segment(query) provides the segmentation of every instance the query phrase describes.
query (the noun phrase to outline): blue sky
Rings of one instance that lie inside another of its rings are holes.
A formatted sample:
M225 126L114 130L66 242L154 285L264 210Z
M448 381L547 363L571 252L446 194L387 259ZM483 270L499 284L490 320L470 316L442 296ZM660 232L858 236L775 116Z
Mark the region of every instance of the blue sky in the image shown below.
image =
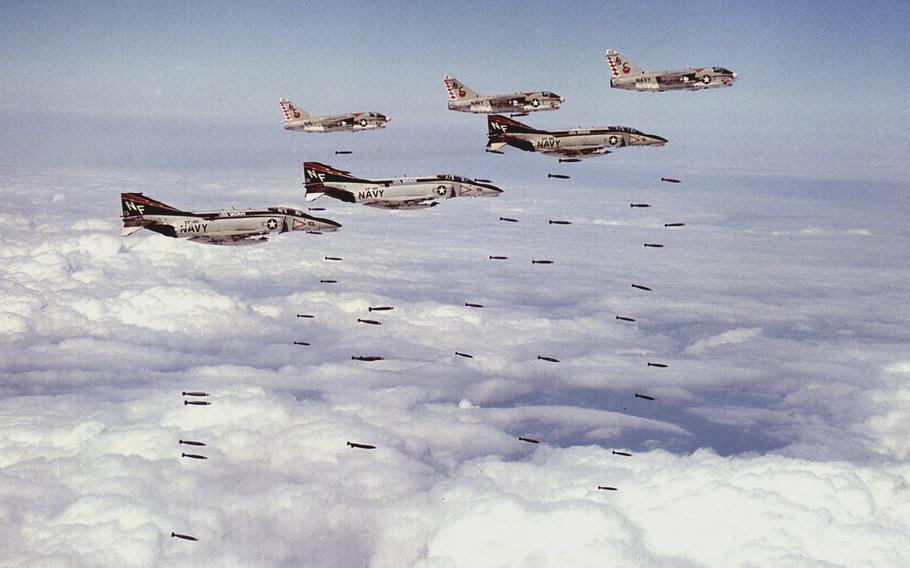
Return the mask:
M480 92L500 92L536 88L556 91L568 99L561 111L527 119L541 127L622 124L664 134L671 140L667 154L678 163L735 165L745 171L890 180L906 180L907 137L894 134L910 128L910 77L900 71L910 62L904 34L910 11L906 3L839 4L747 3L696 5L688 3L523 3L520 10L483 3L344 3L290 4L162 3L7 3L0 29L1 70L0 111L7 117L4 138L8 163L39 162L71 155L73 163L105 161L105 146L134 148L123 161L179 163L188 154L183 148L169 157L166 150L191 140L196 163L242 163L263 149L281 164L289 136L278 128L277 98L285 95L315 114L374 109L394 118L388 132L370 133L390 145L407 144L408 138L427 137L443 149L454 145L442 135L457 131L484 134L482 119L445 112L441 75L451 72ZM611 91L602 52L613 46L645 68L721 65L739 72L741 81L725 92L642 94ZM257 128L236 135L245 142L219 149L224 129Z

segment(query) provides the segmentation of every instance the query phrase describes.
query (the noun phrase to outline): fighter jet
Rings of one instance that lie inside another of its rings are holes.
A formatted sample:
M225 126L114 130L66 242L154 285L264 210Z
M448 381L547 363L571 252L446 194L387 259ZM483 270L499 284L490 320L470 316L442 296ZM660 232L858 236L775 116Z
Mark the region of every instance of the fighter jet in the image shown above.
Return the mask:
M449 98L448 106L449 110L475 113L515 113L522 115L535 111L556 110L565 99L551 92L529 92L500 95L482 95L472 90L450 75L444 76L444 82Z
M246 245L262 243L267 240L266 235L271 232L306 231L333 231L342 226L338 223L328 219L311 216L299 210L282 207L272 207L264 209L229 210L213 212L189 212L180 210L139 193L121 193L123 227L121 235L128 236L144 228L169 237L183 238L200 243L219 245Z
M387 116L377 113L352 113L340 115L312 116L297 107L289 100L282 97L279 101L284 117L284 129L289 130L316 132L359 131L385 127L390 120Z
M539 130L500 115L489 115L488 120L488 138L487 151L498 151L506 145L515 147L525 151L538 152L561 157L569 156L577 158L607 154L615 148L630 146L650 145L661 146L667 142L665 138L651 134L646 134L632 128L620 126L614 126L602 128L581 128L553 131Z
M637 91L654 91L685 90L694 91L711 88L732 86L737 74L721 67L690 68L681 70L659 71L648 71L637 68L629 60L613 49L609 49L605 55L611 71L611 87L621 89Z
M304 180L307 201L311 201L324 195L350 203L358 203L372 207L392 209L410 209L435 207L442 199L470 196L497 196L503 191L491 184L447 174L420 178L400 178L371 180L354 177L348 172L317 162L305 162L304 167Z

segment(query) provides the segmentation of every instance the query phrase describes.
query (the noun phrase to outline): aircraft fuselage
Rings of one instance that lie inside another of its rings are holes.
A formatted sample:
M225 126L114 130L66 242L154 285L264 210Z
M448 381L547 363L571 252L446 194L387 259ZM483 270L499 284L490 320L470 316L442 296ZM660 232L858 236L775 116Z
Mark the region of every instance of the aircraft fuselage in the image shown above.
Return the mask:
M439 200L457 197L478 196L488 194L499 194L500 190L487 184L454 181L439 177L430 178L399 178L384 180L368 180L363 183L353 182L332 182L328 184L326 194L341 200L381 208L421 208L435 206Z
M517 93L509 95L483 96L448 101L449 110L465 112L490 114L495 113L526 113L549 110L558 110L564 98L541 92L533 92L531 93Z
M693 91L732 86L735 79L736 74L721 68L699 68L676 71L663 71L655 72L643 71L638 74L611 78L611 87L625 90L658 92L674 90L686 90Z
M434 207L440 200L456 197L498 195L502 191L493 185L453 175L444 175L425 177L378 179L373 180L338 175L326 166L309 164L304 167L308 199L324 194L349 203L359 203L367 206L393 209Z
M607 154L614 149L629 146L662 146L668 141L664 138L653 134L648 134L626 127L606 127L608 128L576 129L552 131L491 133L489 148L497 149L503 145L509 145L525 151L547 153L566 157Z
M211 212L187 212L177 211L173 214L145 213L142 203L126 201L124 221L124 236L143 228L168 236L213 244L232 245L253 244L264 241L267 234L274 232L301 231L334 231L342 225L328 219L315 217L298 210L282 207L262 209L230 210Z
M322 116L314 116L286 122L283 127L287 130L310 132L329 132L348 131L355 132L372 129L385 128L389 120L386 116L376 113L353 113L344 115Z

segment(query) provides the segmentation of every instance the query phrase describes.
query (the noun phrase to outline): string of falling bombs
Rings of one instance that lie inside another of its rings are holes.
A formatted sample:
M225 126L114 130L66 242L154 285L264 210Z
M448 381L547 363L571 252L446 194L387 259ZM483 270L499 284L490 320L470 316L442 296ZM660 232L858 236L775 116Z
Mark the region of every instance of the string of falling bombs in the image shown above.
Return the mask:
M355 361L367 362L383 361L384 357L377 355L355 355L350 358ZM358 317L356 320L357 324L373 326L379 326L383 323L376 319L366 317L362 318ZM351 448L362 449L376 449L375 445L347 441L346 445ZM394 306L368 306L368 313L377 312L385 312L393 310ZM323 261L329 263L338 263L343 261L343 258L338 256L324 256ZM322 285L328 285L337 284L338 280L334 278L322 278L319 283ZM309 346L312 344L308 341L298 341L296 340L292 343L296 346ZM315 318L315 314L297 314L297 318L311 319ZM348 155L353 153L351 151L341 150L337 150L334 155ZM311 207L307 210L314 211L324 211L326 208L318 207Z
M178 443L181 448L181 459L200 460L208 460L207 456L197 452L205 451L201 449L207 447L207 443L201 441L179 438ZM182 391L183 403L184 407L200 407L209 406L212 404L205 398L209 397L209 393L201 391ZM175 532L170 533L171 538L175 538L188 541L199 541L197 537L188 534ZM190 451L183 451L185 449Z
M374 444L348 440L345 445L351 449L364 450L373 450L377 448ZM373 355L354 355L350 359L366 363L383 360L383 356ZM356 323L361 325L380 326L382 322L371 317L356 317ZM561 362L558 358L548 355L538 354L536 360L551 364ZM368 314L393 310L394 306L368 306ZM565 226L572 225L571 221L563 219L548 219L547 225ZM554 260L542 258L535 258L530 260L532 265L545 265L554 264ZM523 435L517 437L521 443L540 444L540 440ZM470 309L483 309L485 305L471 301L465 301L464 306ZM667 368L669 364L653 361L647 361L646 366L657 368ZM323 261L327 263L336 263L344 261L341 257L332 256L324 256ZM634 397L639 400L654 401L654 397L646 394L635 392ZM454 357L473 359L474 355L461 351L454 351ZM632 453L615 450L611 450L611 455L623 457L632 457ZM497 261L508 260L508 256L500 255L489 255L487 259ZM647 242L644 248L663 248L663 243ZM632 283L633 288L650 292L651 288L642 284ZM519 223L518 219L507 217L499 217L500 221L506 223ZM333 278L322 278L319 284L337 284L337 280ZM618 321L635 322L634 318L627 316L616 315ZM598 485L598 490L615 491L619 488L612 486ZM632 203L632 208L648 208L650 204L640 203ZM685 223L665 223L666 228L682 227ZM298 318L311 319L316 317L312 314L297 314ZM309 346L309 341L294 341L294 345ZM662 178L662 180L671 183L681 183L673 178ZM554 177L551 173L548 177Z
M357 317L356 322L363 325L376 326L382 325L382 321L374 319L373 312L385 312L395 310L394 306L371 306L367 307L369 317ZM385 360L383 356L377 355L355 355L350 358L355 361L368 363ZM358 442L347 441L346 445L353 449L376 449L375 445ZM319 283L325 285L337 284L338 280L334 278L320 278ZM323 256L323 262L342 262L343 258L335 256ZM464 302L466 308L483 309L484 305L474 302ZM532 259L531 264L553 264L553 260L545 259ZM312 346L309 341L293 340L293 346ZM299 313L295 317L306 319L315 319L315 314ZM456 351L454 356L473 359L473 355L467 353ZM553 357L539 356L538 359L553 362L559 362ZM568 221L550 220L549 224L572 224ZM491 256L490 259L507 260L504 256ZM518 222L514 219L500 218L505 221ZM489 183L490 180L478 179L477 181ZM323 210L320 208L310 208L310 210ZM529 438L523 438L522 441L532 440Z
M655 361L646 361L646 368L663 369L669 367L669 364ZM617 321L625 323L633 323L637 321L634 317L627 315L615 315ZM652 287L637 283L632 283L631 288L644 292L649 292L653 291ZM663 224L665 229L674 229L683 227L687 224L680 222L668 222ZM653 396L637 392L633 395L637 399L645 401L656 401ZM664 244L656 242L645 242L643 247L657 249L664 248ZM652 206L647 203L633 203L629 205L634 209L650 208ZM661 177L662 182L677 184L681 183L681 180L675 178ZM621 452L616 455L625 455Z
M201 461L209 459L203 452L203 448L207 448L207 443L203 441L179 438L178 443L181 448L180 458ZM204 400L210 396L208 392L198 391L182 391L184 407L199 407L210 406L211 402ZM197 537L189 534L172 531L169 537L181 540L193 542L200 541ZM347 442L348 447L367 449L375 449L376 446ZM324 262L341 262L343 258L331 256L324 256ZM294 340L293 344L297 346L309 346L311 342ZM311 319L316 317L312 314L297 314L297 318ZM320 284L335 284L338 280L326 279L321 279ZM358 319L358 322L371 323L379 326L378 321ZM325 211L324 207L309 207L308 211ZM370 311L392 309L391 307L384 307L374 308L370 307ZM350 151L336 151L336 154L350 154ZM322 234L318 231L306 231L313 234ZM371 360L378 360L382 357L365 359ZM184 446L190 451L183 451Z
M373 318L377 317L374 312L379 313L394 310L394 306L370 305L367 310L368 317L356 317L356 323L360 325L381 326L383 321ZM383 356L377 355L353 355L350 360L368 363L385 360ZM369 450L376 449L376 445L359 442L354 442L349 440L345 443L349 448ZM337 263L342 262L343 258L335 256L324 256L323 261L327 263ZM320 278L319 285L328 285L337 284L338 280L334 278ZM296 317L302 319L315 319L317 314L307 313L297 313ZM474 302L464 302L465 307L475 309L482 309L484 305ZM532 259L530 264L553 264L553 260L545 259ZM311 341L293 340L293 346L311 346ZM538 359L550 362L559 362L556 358L538 355ZM456 351L454 356L473 359L473 355ZM548 224L559 224L568 225L572 222L557 220L550 220ZM530 441L534 439L521 437L521 441ZM490 257L506 261L507 257ZM517 220L503 218L503 220L517 222ZM321 210L321 208L310 208L310 210ZM489 182L489 180L477 179L480 181Z
M384 357L379 355L353 355L350 360L365 362L374 362L384 360ZM369 317L356 317L357 325L382 326L382 321ZM368 307L368 314L372 314L372 312L385 312L394 310L394 306L371 306ZM323 262L330 263L338 263L343 262L344 258L337 256L323 256ZM338 284L338 280L334 278L321 278L319 282L322 285ZM297 314L297 318L311 319L315 318L315 314ZM294 340L293 344L299 346L309 346L312 344L308 341L298 341ZM311 211L316 208L310 208Z
M564 219L547 219L547 225L565 226L572 225L572 221ZM539 361L551 364L560 363L559 359L550 355L539 355L535 358ZM531 444L540 444L541 440L524 435L516 437L519 442ZM531 264L547 265L554 264L554 261L549 259L531 259ZM500 222L511 224L520 223L520 220L512 217L499 217ZM509 257L504 255L488 255L488 260L493 261L498 261L509 260ZM459 351L455 351L455 356L470 359L475 358L472 354ZM613 456L632 457L631 453L615 450L611 450ZM482 304L471 302L465 302L465 306L469 308L484 308ZM599 485L598 490L616 491L617 487ZM644 395L636 394L637 397L651 398ZM547 177L561 177L551 174ZM569 176L560 176L566 178Z
M635 392L633 398L645 401L655 401L654 397L646 394ZM549 363L560 363L559 359L550 356L538 355L536 359ZM645 366L656 368L668 368L669 364L653 361L648 361ZM531 444L539 444L540 440L524 436L518 436L519 441ZM572 225L571 221L549 219L547 225ZM650 292L652 288L643 284L631 283L632 287L641 291ZM632 453L621 451L611 450L611 455L623 457L632 457ZM685 226L685 223L677 222L664 223L664 228L677 228ZM645 242L644 248L664 248L663 243L651 242ZM634 317L617 315L616 320L624 322L636 322ZM500 217L499 221L507 223L520 223L519 219L508 217ZM508 257L501 255L489 255L488 260L508 260ZM632 203L631 208L649 208L651 204L643 203ZM543 259L539 260L535 259L531 264L552 264L554 261ZM597 490L616 491L617 487L599 485ZM676 178L661 178L661 181L671 183L682 183ZM471 354L456 351L454 355L467 358L474 358ZM548 174L548 178L567 179L567 176ZM484 307L478 304L466 303L465 305L471 307Z
M550 356L538 355L536 359L549 363L559 363L558 359ZM611 450L611 455L626 458L631 458L633 454L623 451ZM549 219L547 225L572 225L571 221ZM655 401L653 396L636 392L634 398L646 401ZM525 436L519 436L518 440L525 443L534 444L540 444L539 440ZM647 367L666 368L669 364L657 362L647 361ZM604 491L617 491L618 487L607 485L598 485L596 489ZM633 283L632 287L641 291L650 292L651 288L642 284ZM663 248L664 244L653 242L644 243L645 248ZM627 316L616 315L617 321L634 322L634 318ZM665 228L682 227L685 223L664 223ZM548 174L548 178L567 179L569 176L557 174ZM632 208L645 208L651 205L643 203L632 203ZM518 223L519 219L500 217L500 221ZM673 183L680 183L680 181L672 178L662 178L662 181ZM532 263L553 263L548 261L532 261ZM495 257L491 255L490 259L500 259L505 257ZM564 161L578 161L570 159Z
M376 355L353 355L350 360L365 362L384 361L384 357ZM368 317L357 317L355 322L359 325L376 326L382 326L382 321ZM347 441L346 446L353 449L364 449L369 450L376 449L375 445L357 442ZM395 310L394 306L380 305L374 306L372 305L368 307L368 314L375 312L380 313ZM324 255L323 262L332 264L343 262L344 258L337 256L332 256ZM295 318L307 320L315 319L317 315L310 313L297 313ZM338 283L337 278L320 278L319 285L329 285ZM295 340L291 343L295 346L312 346L310 341ZM309 208L310 211L319 211L324 210L324 208Z
M349 440L345 443L349 448L367 450L377 449L375 445L361 442L354 442ZM381 361L384 357L375 355L355 355L350 358L356 361L366 362ZM378 326L383 324L377 319L357 317L355 322L365 325ZM572 221L561 219L548 219L547 224L560 226L571 225ZM549 355L537 355L537 360L549 363L560 363L559 359ZM392 310L394 306L368 306L368 313ZM518 441L538 445L541 441L527 436L519 436ZM554 260L533 258L530 263L543 265L554 264ZM324 256L323 261L329 263L343 262L343 258L335 256ZM465 301L464 306L468 308L481 309L485 306L479 303ZM473 354L455 350L454 355L458 357L473 359ZM321 278L319 284L337 284L337 280L333 278ZM613 455L625 457L633 457L630 453L611 449ZM655 400L651 396L635 392L635 398L645 400ZM506 217L500 217L500 221L507 223L519 223L518 219ZM489 255L488 260L508 260L508 257L501 255ZM315 314L297 314L297 318L313 319ZM665 363L648 362L648 366L661 367L667 367ZM309 346L311 342L305 341L293 341L294 345ZM617 490L617 488L610 486L598 486L598 490ZM617 315L617 319L635 322L634 318ZM655 243L646 243L646 247L662 248L662 245ZM682 223L666 224L666 227L683 226ZM649 204L633 204L633 207L649 207ZM650 291L646 286L632 284L636 287Z

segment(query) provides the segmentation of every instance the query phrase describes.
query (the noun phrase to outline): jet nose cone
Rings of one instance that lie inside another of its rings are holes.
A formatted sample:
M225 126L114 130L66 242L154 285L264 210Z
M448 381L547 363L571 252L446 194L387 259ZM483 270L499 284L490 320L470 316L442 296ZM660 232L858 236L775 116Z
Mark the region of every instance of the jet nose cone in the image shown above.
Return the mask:
M476 196L497 196L503 192L503 190L491 184L484 183L480 184L478 183L471 188L471 193Z
M669 141L665 138L657 135L649 134L651 135L647 135L646 142L647 144L658 145L663 145Z
M305 230L309 231L314 230L325 232L330 232L341 228L341 224L330 219L307 215L303 217L295 220L292 224L292 230Z
M559 97L559 101L560 103L564 103L565 101L565 97Z
M738 74L734 72L732 73L731 74L732 79L736 79L738 75L736 75Z
M667 139L657 135L640 133L638 134L630 135L628 145L632 146L647 145L663 146L667 141Z

